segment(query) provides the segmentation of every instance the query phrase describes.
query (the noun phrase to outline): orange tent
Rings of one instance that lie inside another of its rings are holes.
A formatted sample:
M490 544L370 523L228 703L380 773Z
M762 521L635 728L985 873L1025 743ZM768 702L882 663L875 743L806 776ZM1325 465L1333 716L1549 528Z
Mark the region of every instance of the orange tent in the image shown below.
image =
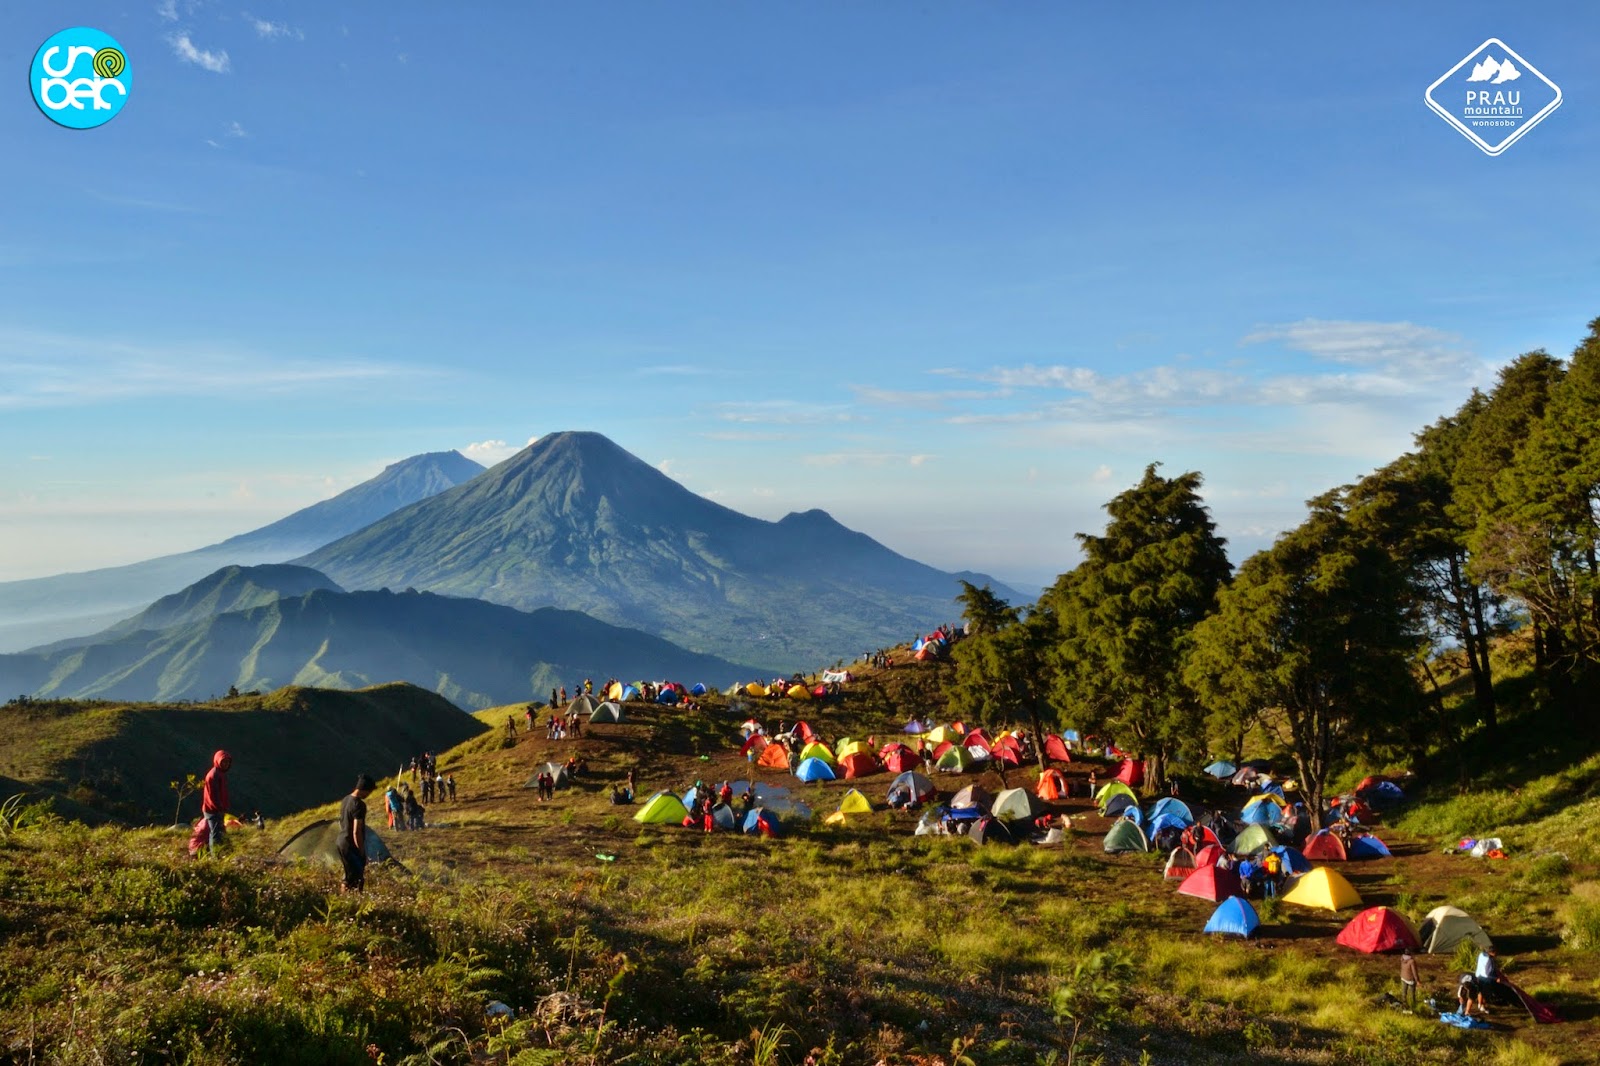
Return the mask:
M757 762L760 767L771 769L789 771L788 754L781 744L772 743L763 749L760 757Z
M1039 778L1036 788L1036 794L1040 799L1051 802L1057 801L1067 795L1067 786L1064 777L1059 770L1051 768L1044 771Z

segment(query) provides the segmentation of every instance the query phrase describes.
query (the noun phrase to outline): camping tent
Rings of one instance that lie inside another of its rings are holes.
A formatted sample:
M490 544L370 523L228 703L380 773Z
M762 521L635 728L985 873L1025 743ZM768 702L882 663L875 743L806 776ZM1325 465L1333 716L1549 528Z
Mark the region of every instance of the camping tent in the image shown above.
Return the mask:
M872 805L865 795L854 787L845 792L837 808L839 812L847 814L864 813L872 813Z
M1157 801L1150 809L1148 813L1152 820L1164 814L1172 814L1180 818L1184 826L1194 824L1195 820L1191 810L1183 801L1175 797L1166 797Z
M768 690L765 686L755 682L751 682L744 687L744 690L747 695L754 697L764 697L768 695Z
M951 744L937 760L934 768L940 772L965 773L973 767L973 758L968 750L958 744Z
M1226 852L1218 845L1214 843L1207 843L1195 852L1195 866L1213 865L1226 857Z
M1185 878L1177 891L1182 894L1217 902L1231 896L1238 896L1243 894L1237 869L1209 864L1197 868Z
M992 807L995 797L980 785L970 785L955 793L950 802L949 806L953 809L980 808L987 811Z
M876 756L869 751L858 751L840 758L839 763L844 779L850 779L872 775L882 772L883 768Z
M1145 761L1128 758L1123 760L1115 779L1135 788L1143 784L1145 775Z
M547 762L535 768L525 783L524 788L535 788L538 784L538 778L541 773L548 773L552 778L556 788L566 787L569 783L566 769L563 763Z
M1241 815L1241 820L1248 825L1257 826L1264 826L1274 824L1280 821L1279 809L1271 802L1253 803L1246 805Z
M749 811L744 818L743 827L743 832L747 834L758 833L763 836L770 837L776 837L779 833L780 822L777 815L764 807L756 807Z
M619 723L625 720L625 716L621 704L611 701L607 701L594 709L590 714L588 720L592 723Z
M890 743L885 746L880 754L880 758L888 772L897 774L916 769L922 764L922 759L917 753L905 745L897 743Z
M1036 785L1036 793L1040 799L1049 802L1054 802L1067 796L1067 783L1061 772L1053 768L1049 768L1042 773Z
M738 827L737 817L732 809L726 804L718 803L711 810L714 824L718 829L727 830L732 830Z
M566 709L568 713L575 713L581 715L590 715L599 704L595 698L588 694L579 694L569 703Z
M1392 857L1392 853L1380 839L1370 834L1364 834L1353 838L1348 849L1349 859L1364 859L1386 857Z
M1423 951L1432 954L1451 953L1462 940L1471 940L1484 950L1493 946L1491 940L1478 923L1460 909L1447 905L1435 908L1428 913L1420 926L1418 938Z
M1414 949L1419 946L1418 937L1405 917L1393 909L1380 906L1361 911L1341 930L1336 939L1339 944L1363 953L1381 953L1407 948Z
M1126 784L1119 781L1112 781L1102 786L1096 794L1095 799L1098 805L1103 809L1111 798L1117 795L1126 795L1136 803L1138 798L1136 793Z
M335 869L343 869L338 847L341 836L340 823L335 819L313 822L290 838L277 852L278 857L286 861L301 860ZM369 863L389 862L393 857L376 830L368 823L365 833L363 850Z
M1160 833L1166 830L1173 830L1181 832L1187 825L1178 814L1171 812L1164 812L1150 817L1145 828L1152 841Z
M1260 926L1260 920L1251 904L1241 896L1230 896L1221 902L1206 923L1203 932L1211 934L1234 935L1248 938Z
M1135 819L1140 819L1139 809L1135 798L1125 793L1117 793L1108 798L1100 813L1107 818L1121 816L1132 810Z
M760 756L757 761L758 766L769 769L775 769L787 771L789 767L787 751L781 743L771 743L762 749Z
M1103 843L1103 850L1107 853L1118 853L1132 851L1149 851L1148 840L1138 825L1129 820L1119 819L1106 834Z
M669 792L658 792L649 799L634 816L635 821L646 824L670 824L681 825L689 813L677 796Z
M803 759L794 771L796 776L802 781L810 782L834 780L836 776L830 766L820 758L812 757Z
M850 755L861 752L874 753L865 740L844 738L838 741L834 751L836 759L841 760Z
M662 705L675 705L679 703L680 699L680 695L675 689L669 688L662 688L657 696L655 702Z
M968 836L974 844L999 844L1014 845L1019 842L1012 828L1003 820L990 816L983 816L978 819L969 831Z
M799 700L809 700L813 698L811 691L805 686L800 684L796 684L789 687L786 694L789 698Z
M1274 847L1278 842L1264 825L1249 825L1234 838L1230 850L1237 855L1246 855Z
M690 694L694 696L705 696L708 691L707 687L703 682L698 682L689 689Z
M1035 796L1021 788L1005 789L997 795L991 808L992 816L1005 820L1030 820L1038 817L1043 813L1043 809Z
M1298 905L1335 911L1360 905L1362 901L1359 895L1346 879L1336 872L1326 867L1318 867L1300 877L1289 892L1281 897L1284 902Z
M1213 762L1204 768L1205 773L1215 778L1222 779L1231 777L1237 772L1237 768L1232 763L1222 760Z
M829 764L830 768L837 766L837 760L834 754L826 744L813 740L801 749L800 756L802 760L815 758Z
M1309 872L1313 867L1301 852L1292 847L1284 845L1275 847L1271 849L1279 858L1283 872L1293 876L1297 876Z
M1164 879L1183 881L1195 868L1195 855L1186 848L1180 846L1171 852L1164 868Z
M891 784L887 793L887 800L891 806L905 806L927 802L938 792L932 781L925 776L911 771L906 771L897 776Z
M1348 857L1342 840L1329 830L1322 830L1311 836L1302 849L1305 858L1314 861L1346 861Z
M1059 735L1049 734L1046 738L1044 746L1045 759L1060 762L1071 762L1070 754L1065 742Z
M630 684L623 687L619 696L615 697L621 702L627 702L627 701L640 698L641 693L639 689L636 685Z

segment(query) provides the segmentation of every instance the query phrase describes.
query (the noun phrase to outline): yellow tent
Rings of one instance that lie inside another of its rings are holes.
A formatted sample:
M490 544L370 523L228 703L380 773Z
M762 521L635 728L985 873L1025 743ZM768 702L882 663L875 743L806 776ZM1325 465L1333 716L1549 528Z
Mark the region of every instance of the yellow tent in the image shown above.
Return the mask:
M1127 794L1137 806L1138 796L1128 785L1120 781L1112 781L1101 787L1095 797L1097 804L1100 808L1104 808L1113 796L1120 794Z
M1265 793L1252 798L1245 804L1243 809L1247 811L1256 806L1269 802L1275 804L1282 809L1288 806L1287 801L1279 797L1273 793Z
M925 737L929 744L935 747L946 741L959 742L961 734L949 725L941 725L927 733Z
M617 681L613 681L606 689L604 694L607 700L620 700L622 695L623 687L621 683Z
M833 768L837 768L837 760L833 752L824 744L819 741L812 741L803 748L800 753L801 762L808 758L818 758Z
M807 700L812 699L812 694L810 690L804 686L796 684L789 687L787 691L787 696L792 699Z
M866 813L871 813L872 809L871 802L857 789L852 788L846 792L842 798L837 811L845 814Z
M755 682L751 682L745 686L745 693L753 697L763 697L768 695L768 688Z
M861 753L871 753L871 749L864 741L856 740L848 740L840 743L836 751L836 757L841 760L852 754Z
M1317 867L1300 877L1289 892L1282 896L1283 902L1309 907L1336 911L1349 907L1360 906L1363 901L1352 885L1338 873L1326 867Z

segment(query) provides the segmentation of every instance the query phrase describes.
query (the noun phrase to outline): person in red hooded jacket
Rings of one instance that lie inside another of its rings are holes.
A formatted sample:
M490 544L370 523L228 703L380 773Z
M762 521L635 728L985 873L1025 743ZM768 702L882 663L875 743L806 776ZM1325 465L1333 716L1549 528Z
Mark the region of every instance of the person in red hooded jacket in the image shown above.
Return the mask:
M226 775L232 764L231 755L223 749L214 752L212 769L205 775L202 793L202 812L209 831L209 847L213 855L223 842L225 833L224 821L230 805Z

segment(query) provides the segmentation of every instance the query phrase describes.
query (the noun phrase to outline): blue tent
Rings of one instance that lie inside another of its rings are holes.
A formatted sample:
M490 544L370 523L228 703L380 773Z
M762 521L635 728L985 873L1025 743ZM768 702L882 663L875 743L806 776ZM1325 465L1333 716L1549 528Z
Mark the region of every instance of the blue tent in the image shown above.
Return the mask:
M1193 824L1195 820L1191 810L1183 801L1174 797L1167 797L1159 800L1150 808L1149 813L1153 825L1155 819L1165 814L1175 815L1184 826Z
M640 698L640 690L635 686L630 684L624 687L620 697L622 701Z
M1135 805L1130 805L1121 811L1121 817L1133 822L1142 828L1144 824L1144 816L1140 809Z
M1081 743L1081 737L1079 731L1075 729L1068 729L1063 731L1062 736L1065 741L1069 741L1075 743Z
M1284 872L1290 875L1298 875L1310 872L1312 864L1298 849L1284 845L1271 849L1279 858Z
M699 798L701 790L695 787L690 787L682 797L682 803L686 809L693 809L696 800ZM708 788L706 793L711 795L712 791Z
M825 761L816 757L810 757L800 762L795 771L795 775L802 781L809 782L835 780L835 774Z
M1260 925L1260 919L1249 902L1244 898L1237 896L1231 896L1222 901L1213 913L1203 929L1205 933L1234 935L1249 938Z
M1274 794L1281 799L1287 799L1282 786L1275 782L1269 782L1261 785L1261 792Z
M763 807L756 807L749 811L744 818L742 829L744 833L749 834L760 833L764 827L769 835L775 836L779 834L780 821L777 815Z
M1241 814L1241 820L1247 824L1272 825L1281 822L1279 810L1275 804L1264 802L1247 807Z
M663 689L657 697L656 702L663 705L676 705L679 701L679 696L675 689Z
M1102 812L1104 816L1109 818L1118 816L1129 809L1138 810L1135 800L1125 792L1118 792L1107 801Z
M1368 835L1362 835L1353 838L1347 851L1349 859L1391 857L1392 853L1378 838Z
M922 650L926 642L924 639L919 637L912 645L912 651L915 652Z
M1152 816L1147 827L1148 834L1152 839L1165 829L1171 828L1179 830L1186 828L1189 823L1184 822L1177 814L1169 811Z
M1237 772L1237 768L1230 762L1220 760L1211 763L1203 769L1205 773L1219 779L1223 779L1231 777Z
M903 727L902 731L909 734L920 734L926 731L921 720L913 719Z
M703 696L707 694L707 686L703 683L697 683L689 689L691 695L698 696Z

